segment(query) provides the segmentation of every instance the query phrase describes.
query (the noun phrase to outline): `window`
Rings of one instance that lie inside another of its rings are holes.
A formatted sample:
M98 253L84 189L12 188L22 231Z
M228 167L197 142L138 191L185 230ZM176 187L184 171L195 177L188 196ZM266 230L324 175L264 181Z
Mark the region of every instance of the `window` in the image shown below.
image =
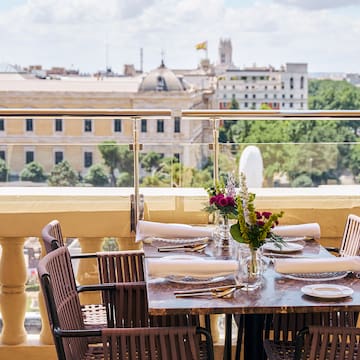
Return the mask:
M290 94L290 99L293 99L293 94Z
M176 133L180 133L180 117L175 117L174 120L174 132Z
M84 131L87 132L92 132L92 120L90 119L85 119L84 122Z
M147 120L145 119L141 119L141 132L145 133L146 131L147 133Z
M253 94L253 99L257 98L256 97L256 94Z
M5 160L6 160L5 150L4 152L4 150L0 150L0 159Z
M290 89L293 89L294 87L294 80L292 76L290 79Z
M114 132L121 132L122 130L122 123L121 119L114 119Z
M249 98L248 97L248 94L245 94L245 99Z
M84 167L87 168L91 166L92 166L93 162L93 153L91 152L85 152L84 155Z
M180 163L180 153L174 153L174 157L178 163L179 161Z
M28 118L27 120L26 118L26 131L30 131L29 132L33 131L33 119Z
M245 109L246 108L248 107L248 103L246 101L244 104Z
M277 94L274 94L274 99L278 98L277 97Z
M267 90L267 86L265 84L264 89L265 90Z
M292 107L293 109L293 103L291 101L289 105L291 109Z
M26 151L25 156L25 163L28 164L34 161L34 152L32 151Z
M301 76L300 81L300 89L303 89L304 87L304 78L305 77Z
M4 131L5 130L5 126L4 119L0 119L0 131Z
M285 99L285 94L282 94L282 98Z
M157 121L157 132L159 133L163 133L164 131L164 120L160 119L158 120Z
M62 132L63 130L63 123L62 119L58 118L59 119L55 119L55 132Z
M235 89L235 85L232 85L232 89Z
M226 85L224 85L223 87L224 91L226 89Z
M224 93L223 98L226 99L227 97L226 93L225 95Z
M61 163L63 160L63 152L61 151L55 151L55 164Z
M265 94L264 97L266 100L268 98L268 94Z

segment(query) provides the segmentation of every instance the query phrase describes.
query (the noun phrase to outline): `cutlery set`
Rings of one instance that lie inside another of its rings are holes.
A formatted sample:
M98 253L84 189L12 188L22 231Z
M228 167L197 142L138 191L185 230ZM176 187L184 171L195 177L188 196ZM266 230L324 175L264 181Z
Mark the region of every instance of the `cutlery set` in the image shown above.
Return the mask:
M207 296L209 295L216 298L231 298L236 289L240 289L244 287L244 285L237 285L233 284L231 285L227 285L207 288L203 288L195 289L184 290L174 291L175 296L178 297L186 297Z
M171 252L175 251L194 252L202 252L207 247L208 243L194 243L192 244L186 244L176 245L162 246L158 247L158 251L161 252Z

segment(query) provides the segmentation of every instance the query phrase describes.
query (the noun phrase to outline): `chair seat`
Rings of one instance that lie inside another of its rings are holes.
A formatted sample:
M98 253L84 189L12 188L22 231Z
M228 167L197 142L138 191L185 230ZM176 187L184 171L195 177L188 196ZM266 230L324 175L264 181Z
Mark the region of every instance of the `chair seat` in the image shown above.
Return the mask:
M296 347L296 343L291 341L281 342L283 341L275 341L267 339L265 339L263 343L265 351L267 355L268 360L293 360L294 358L295 351Z

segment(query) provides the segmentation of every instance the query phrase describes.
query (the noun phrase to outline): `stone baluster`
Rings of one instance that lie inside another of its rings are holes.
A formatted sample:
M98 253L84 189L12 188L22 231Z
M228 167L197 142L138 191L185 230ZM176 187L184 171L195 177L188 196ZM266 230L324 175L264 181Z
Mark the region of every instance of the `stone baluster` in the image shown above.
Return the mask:
M27 334L24 325L26 310L27 298L25 290L25 285L27 278L27 273L23 249L25 238L21 237L14 237L10 238L0 238L0 243L2 247L2 252L0 262L0 277L1 291L0 295L1 311L3 323L3 327L1 337L1 343L5 345L15 345L23 343L27 340Z

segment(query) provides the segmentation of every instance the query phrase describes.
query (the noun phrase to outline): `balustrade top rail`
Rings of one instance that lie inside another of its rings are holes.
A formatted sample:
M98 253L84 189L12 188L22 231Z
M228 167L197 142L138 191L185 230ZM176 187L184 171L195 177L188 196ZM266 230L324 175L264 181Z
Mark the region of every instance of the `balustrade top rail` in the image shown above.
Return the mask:
M179 112L183 118L206 118L237 119L250 119L254 120L259 119L264 120L269 119L269 120L285 118L288 119L331 119L333 118L339 120L353 118L360 118L360 110L308 110L304 111L300 110L289 111L275 110L249 110L245 111L239 110L198 109L191 109L189 110L182 110ZM0 108L0 116L14 117L21 116L37 116L41 117L54 116L82 116L105 117L121 116L133 118L144 117L171 117L174 111L167 109L119 109L109 108L103 109L83 108L79 109L47 108Z

